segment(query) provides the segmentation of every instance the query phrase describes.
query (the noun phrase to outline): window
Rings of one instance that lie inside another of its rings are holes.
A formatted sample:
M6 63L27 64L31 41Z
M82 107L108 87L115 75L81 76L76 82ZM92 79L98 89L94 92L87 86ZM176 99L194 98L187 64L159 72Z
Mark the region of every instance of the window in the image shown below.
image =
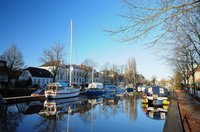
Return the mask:
M35 80L37 79L34 79L34 83L35 85L37 81Z
M40 85L40 80L39 78L37 84Z
M159 91L161 94L164 94L164 89L162 88L160 88Z

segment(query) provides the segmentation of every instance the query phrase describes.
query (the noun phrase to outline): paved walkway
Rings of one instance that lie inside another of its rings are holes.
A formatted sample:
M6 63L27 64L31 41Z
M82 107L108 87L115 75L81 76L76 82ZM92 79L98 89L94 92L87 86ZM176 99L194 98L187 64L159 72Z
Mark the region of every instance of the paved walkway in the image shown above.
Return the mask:
M185 131L188 132L200 132L200 102L195 99L187 93L179 91L177 93L176 91L177 97L177 99L179 106L181 114L181 116Z
M163 130L163 132L182 132L184 131L183 128L180 116L179 109L177 104L177 100L175 98L177 97L173 96L176 94L171 94L174 92L171 92L170 97L171 101L170 99L170 106L168 111L167 116Z
M175 100L171 100L169 110L167 116L167 117L163 130L163 132L183 132L183 130L180 117L178 108L177 103L177 101Z

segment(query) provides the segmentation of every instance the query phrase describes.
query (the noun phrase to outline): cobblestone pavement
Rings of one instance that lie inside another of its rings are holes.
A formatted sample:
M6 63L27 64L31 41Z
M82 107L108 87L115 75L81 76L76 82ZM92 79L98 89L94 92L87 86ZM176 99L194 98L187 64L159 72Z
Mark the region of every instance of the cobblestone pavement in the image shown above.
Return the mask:
M195 99L190 95L189 94L184 92L185 91L176 91L177 99L179 105L182 121L185 131L186 132L200 132L200 102Z

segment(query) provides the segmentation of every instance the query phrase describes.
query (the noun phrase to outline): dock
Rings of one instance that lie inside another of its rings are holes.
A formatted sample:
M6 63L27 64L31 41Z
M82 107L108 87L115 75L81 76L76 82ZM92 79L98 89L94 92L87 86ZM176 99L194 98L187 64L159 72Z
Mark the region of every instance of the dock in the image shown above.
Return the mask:
M40 95L36 96L24 96L10 97L3 98L3 101L6 103L14 103L23 102L27 102L37 100L45 100L45 98L46 100L45 95ZM81 91L80 94L86 93L85 92L85 91Z
M45 95L40 95L36 96L25 96L11 97L7 97L2 99L7 103L11 103L22 102L30 101L39 100L44 100L45 99Z

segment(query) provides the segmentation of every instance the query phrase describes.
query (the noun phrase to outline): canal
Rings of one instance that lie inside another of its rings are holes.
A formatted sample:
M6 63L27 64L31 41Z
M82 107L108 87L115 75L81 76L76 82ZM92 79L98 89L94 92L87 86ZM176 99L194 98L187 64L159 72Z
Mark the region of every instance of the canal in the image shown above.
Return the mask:
M14 131L18 132L25 131L29 132L48 131L56 131L63 132L61 131L76 132L98 132L107 131L118 132L125 131L123 132L136 131L162 131L164 126L165 120L167 113L167 106L155 107L145 104L141 104L141 95L136 93L131 96L126 95L114 94L109 94L97 97L87 97L83 95L79 97L65 99L53 100L42 100L9 104L6 105L4 110L1 110L1 131Z

